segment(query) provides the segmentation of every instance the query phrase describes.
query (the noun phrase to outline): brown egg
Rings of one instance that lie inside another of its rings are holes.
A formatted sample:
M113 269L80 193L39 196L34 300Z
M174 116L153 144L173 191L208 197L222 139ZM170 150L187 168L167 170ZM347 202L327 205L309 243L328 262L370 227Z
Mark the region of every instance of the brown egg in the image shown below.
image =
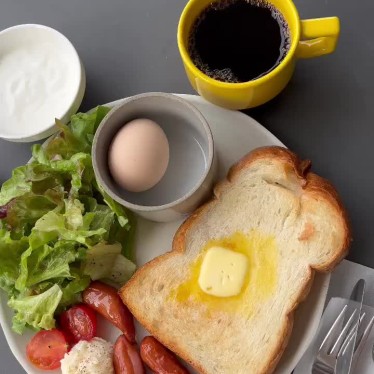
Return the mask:
M141 118L129 122L122 127L115 136L109 148L108 155L108 159L109 169L113 178L118 185L127 190L133 192L140 192L148 190L157 184L162 178L166 171L169 160L169 144L166 135L160 126L152 120Z

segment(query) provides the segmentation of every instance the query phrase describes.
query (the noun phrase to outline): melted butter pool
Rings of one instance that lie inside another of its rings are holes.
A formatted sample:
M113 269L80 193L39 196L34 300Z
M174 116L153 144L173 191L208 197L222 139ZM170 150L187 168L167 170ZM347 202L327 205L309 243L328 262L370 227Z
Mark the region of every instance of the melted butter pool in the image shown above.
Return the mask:
M277 281L278 256L279 256L275 238L269 235L265 235L255 229L248 233L236 232L230 236L217 240L211 240L205 245L196 261L190 265L187 280L170 293L170 297L181 303L194 304L202 304L206 307L206 311L215 310L219 310L227 312L232 312L242 309L250 313L254 310L254 306L272 296L276 289ZM227 297L220 297L209 295L202 290L198 284L198 280L203 259L208 249L215 246L220 246L245 255L248 259L248 269L242 289L239 295Z

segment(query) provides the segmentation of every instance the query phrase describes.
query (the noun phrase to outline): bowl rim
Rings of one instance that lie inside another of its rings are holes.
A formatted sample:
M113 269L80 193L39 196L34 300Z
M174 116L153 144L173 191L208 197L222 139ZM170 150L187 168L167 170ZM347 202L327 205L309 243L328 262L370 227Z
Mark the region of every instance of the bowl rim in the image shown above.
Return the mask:
M213 165L215 149L212 132L207 121L200 111L193 105L187 101L173 94L161 92L148 92L129 97L112 109L110 111L104 118L96 131L93 142L92 149L92 160L94 172L98 182L108 195L118 203L133 211L146 212L150 212L161 211L175 207L189 199L202 185L208 176ZM132 203L124 199L112 191L102 178L101 173L98 167L96 158L98 141L103 128L114 114L117 111L131 102L146 99L152 97L161 97L167 100L177 102L185 107L194 114L199 123L200 127L204 130L207 140L208 157L206 159L206 166L204 172L196 182L193 188L192 188L185 194L179 198L168 203L159 205L141 205Z
M18 29L25 29L25 33L29 29L42 29L52 34L56 37L61 39L70 49L70 59L77 70L79 78L76 85L69 89L74 93L73 99L66 109L61 115L59 119L66 120L68 115L72 115L71 110L74 107L79 107L83 99L85 88L85 73L83 65L77 51L71 41L63 34L59 31L49 26L43 25L41 24L28 23L11 26L0 31L0 36L5 35ZM0 138L13 141L26 141L30 139L30 141L36 140L38 136L43 135L41 138L51 135L51 131L55 125L55 120L46 125L37 129L39 130L30 133L11 135L0 130Z

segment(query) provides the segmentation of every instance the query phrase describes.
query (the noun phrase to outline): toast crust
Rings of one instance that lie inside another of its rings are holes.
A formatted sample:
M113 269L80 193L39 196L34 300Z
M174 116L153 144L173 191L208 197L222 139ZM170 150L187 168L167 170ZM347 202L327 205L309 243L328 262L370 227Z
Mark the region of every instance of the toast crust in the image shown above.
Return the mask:
M287 345L292 332L294 313L298 306L308 295L312 285L315 272L329 272L345 258L351 239L351 230L346 212L334 187L325 179L309 171L312 163L308 160L302 162L294 152L282 147L272 146L258 148L248 154L230 168L226 178L215 186L212 199L200 207L186 219L176 232L172 245L172 250L154 259L141 267L119 292L123 301L145 329L156 337L163 344L187 362L200 373L209 374L193 357L189 357L181 347L169 340L168 336L157 333L147 319L146 315L134 305L127 301L127 290L131 288L136 281L137 276L141 275L168 258L184 252L186 248L186 237L189 230L198 223L203 213L219 202L220 196L235 180L240 171L247 168L254 162L261 159L275 160L284 164L285 168L290 168L298 178L303 191L319 200L325 200L337 214L344 229L344 237L343 244L327 262L314 267L309 266L309 273L300 287L301 291L296 301L286 314L285 322L281 329L281 336L276 347L270 355L269 363L260 374L269 374L274 371Z

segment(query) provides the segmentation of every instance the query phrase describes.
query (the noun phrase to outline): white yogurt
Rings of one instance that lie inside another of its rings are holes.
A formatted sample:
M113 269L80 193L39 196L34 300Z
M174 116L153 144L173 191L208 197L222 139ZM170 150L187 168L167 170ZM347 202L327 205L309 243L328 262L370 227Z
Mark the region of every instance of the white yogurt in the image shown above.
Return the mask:
M55 118L66 120L64 117L71 108L75 100L80 87L81 76L80 63L74 48L63 36L53 29L29 24L34 28L14 28L12 32L0 33L0 134L7 134L7 138L28 137L46 130L52 126Z

